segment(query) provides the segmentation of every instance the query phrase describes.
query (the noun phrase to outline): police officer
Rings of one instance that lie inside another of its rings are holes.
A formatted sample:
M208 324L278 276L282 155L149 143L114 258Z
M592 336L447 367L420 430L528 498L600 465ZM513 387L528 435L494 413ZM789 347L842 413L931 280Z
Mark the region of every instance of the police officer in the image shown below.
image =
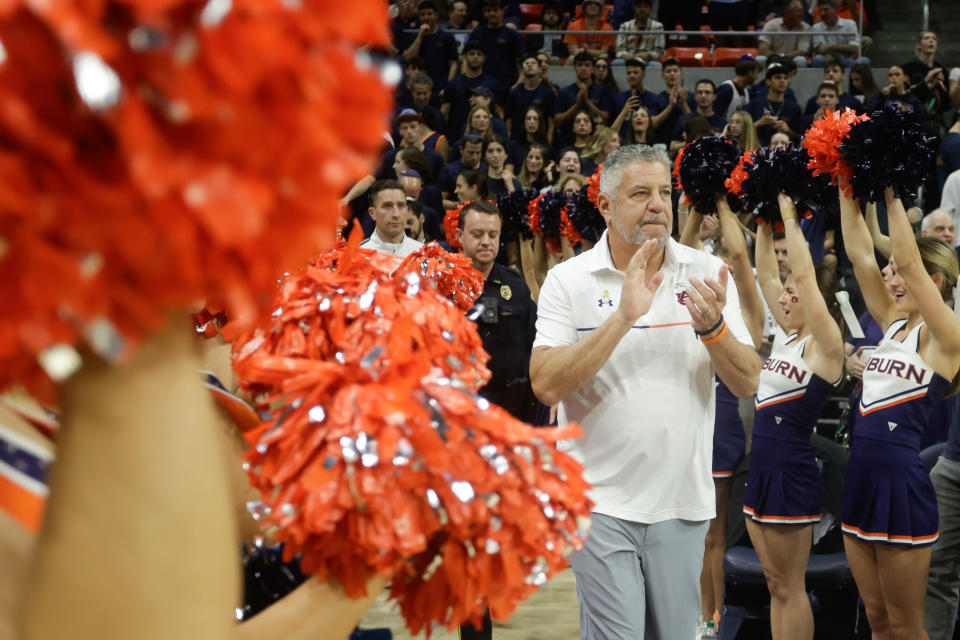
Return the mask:
M494 261L500 246L501 214L494 204L484 201L475 201L463 207L459 219L458 236L465 256L471 258L474 267L483 274L485 281L483 294L478 301L478 309L482 304L482 310L476 320L484 348L491 357L488 366L492 374L491 381L479 392L482 396L505 409L515 417L526 422L534 421L535 402L528 375L528 368L532 346L536 333L536 306L522 276L517 272Z
M518 272L495 262L500 245L501 215L496 206L489 202L479 200L465 205L460 212L458 234L463 253L472 260L474 267L483 274L485 282L483 293L476 309L481 311L476 320L484 348L491 357L487 365L492 374L491 380L479 393L485 398L503 408L516 418L528 422L534 421L536 403L528 376L530 354L535 336L536 306L522 277ZM489 640L492 636L491 620L487 611L482 629L461 625L460 640Z

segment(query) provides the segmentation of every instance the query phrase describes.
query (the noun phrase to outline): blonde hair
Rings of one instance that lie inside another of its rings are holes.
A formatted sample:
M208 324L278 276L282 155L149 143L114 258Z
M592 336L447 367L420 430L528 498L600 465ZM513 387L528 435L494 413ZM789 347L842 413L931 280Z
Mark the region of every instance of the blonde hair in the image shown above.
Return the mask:
M734 112L731 116L731 122L734 117L739 116L743 126L743 132L736 141L741 150L745 152L760 149L760 145L752 115L746 111L741 109Z
M482 136L484 143L485 143L493 136L493 113L490 108L483 106L476 106L471 109L467 118L466 132L471 132L472 121L475 114L479 111L485 111L490 118L490 122L486 131L481 134L480 132L473 132Z
M615 140L619 140L618 134L610 128L605 126L598 126L587 141L583 151L580 155L583 158L593 158L602 152L603 147L607 144Z
M953 290L957 283L960 267L956 252L946 243L938 239L926 237L917 240L917 245L924 268L929 275L939 274L943 277L940 287L940 294L945 303L950 304L953 300Z
M575 181L580 189L586 184L586 178L580 174L567 174L560 177L560 178L557 182L555 187L558 192L563 192L563 187L571 180Z
M924 268L929 275L939 274L943 277L939 288L941 296L944 302L949 305L953 305L953 290L957 283L960 267L957 256L953 248L943 241L933 238L921 238L917 240L917 245ZM944 395L944 398L954 394L960 389L960 371L958 371Z

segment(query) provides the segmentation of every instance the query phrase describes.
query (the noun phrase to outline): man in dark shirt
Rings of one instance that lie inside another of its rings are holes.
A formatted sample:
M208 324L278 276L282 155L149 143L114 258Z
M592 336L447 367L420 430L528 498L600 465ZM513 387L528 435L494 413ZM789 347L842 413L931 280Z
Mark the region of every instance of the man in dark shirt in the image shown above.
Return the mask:
M504 8L501 0L483 0L483 16L485 24L477 27L470 35L470 40L480 42L487 54L485 69L487 73L497 79L504 88L511 87L516 76L517 62L523 51L523 46L521 38L515 29L509 27L504 24Z
M574 67L577 78L575 82L561 89L558 95L555 119L557 134L557 147L569 145L573 141L572 122L577 111L581 109L599 112L606 122L615 108L613 97L605 86L593 81L594 57L588 52L582 51L574 57Z
M553 121L550 117L555 111L556 94L548 84L542 81L539 64L536 54L531 53L524 57L521 67L522 83L513 88L509 93L506 112L507 118L507 127L513 140L524 141L524 116L528 108L532 106L538 108L548 120L548 136L553 132Z
M834 84L837 89L838 95L838 102L835 108L842 110L849 107L858 113L864 112L864 106L858 99L843 91L844 68L841 62L834 58L830 58L824 68L824 75L823 82L830 82ZM820 108L818 90L818 94L811 97L806 104L804 111L804 115L808 116L816 113Z
M662 65L661 75L665 85L665 90L658 95L660 102L659 113L653 117L652 124L655 129L655 141L665 145L669 144L677 121L680 117L691 112L696 109L693 93L683 85L683 70L677 58L667 58Z
M518 272L495 261L500 245L501 215L496 206L486 201L479 201L466 205L460 212L458 238L463 248L463 254L471 259L474 267L484 276L485 283L482 297L476 302L484 307L476 321L484 348L491 357L487 365L492 375L488 384L479 391L480 395L505 409L517 419L527 422L534 421L535 402L528 375L529 358L535 336L536 306L522 277Z
M485 171L485 165L481 162L483 143L483 137L478 135L466 133L459 143L460 158L444 166L436 181L441 190L443 198L443 208L448 209L454 208L459 204L450 198L454 194L457 176L463 171L469 169Z
M446 133L446 122L441 110L430 102L434 87L433 82L429 75L422 73L411 78L409 87L412 99L412 108L421 114L424 121L428 123L433 130Z
M794 102L786 98L785 92L788 87L789 79L786 69L781 65L775 64L768 66L766 74L766 83L768 90L765 95L754 98L747 106L747 110L753 118L757 129L757 134L761 145L768 146L772 135L776 132L784 133L794 140L798 138L802 125L800 107Z
M696 110L679 118L675 127L671 144L671 153L678 151L685 143L683 139L683 126L686 121L697 115L704 117L715 134L723 130L726 123L725 118L714 110L714 105L716 101L715 83L707 79L701 79L696 83L694 97L697 106Z
M614 97L614 112L615 116L620 113L630 98L636 97L634 111L641 106L646 107L652 117L657 115L661 107L660 99L657 95L645 89L644 84L646 63L638 57L626 60L625 65L626 76L628 88ZM625 119L624 123L621 128L620 135L625 136L630 127L629 119Z
M400 55L409 48L409 47L417 35L409 33L404 33L405 30L418 29L420 25L420 21L417 15L415 0L396 0L398 12L397 16L391 20L390 26L392 38L392 43L387 46L387 52L392 56Z
M442 111L448 122L447 133L448 139L455 140L462 136L465 129L467 117L471 107L469 100L473 88L484 86L491 90L491 96L498 85L497 81L484 71L486 59L486 54L483 45L477 41L469 41L464 46L463 59L464 63L462 72L454 77L449 81L443 97Z
M767 61L766 69L776 65L781 67L787 72L787 87L784 93L786 99L795 102L799 105L794 90L789 86L797 71L797 67L793 60L779 55L777 56L770 56ZM761 82L749 87L749 92L751 100L758 97L765 97L769 89L769 85L765 82Z
M405 60L417 55L425 61L426 71L434 83L434 92L439 95L445 88L449 80L456 74L458 59L457 46L453 36L438 26L438 12L436 3L432 0L424 0L420 3L418 14L422 24L413 42L403 53Z

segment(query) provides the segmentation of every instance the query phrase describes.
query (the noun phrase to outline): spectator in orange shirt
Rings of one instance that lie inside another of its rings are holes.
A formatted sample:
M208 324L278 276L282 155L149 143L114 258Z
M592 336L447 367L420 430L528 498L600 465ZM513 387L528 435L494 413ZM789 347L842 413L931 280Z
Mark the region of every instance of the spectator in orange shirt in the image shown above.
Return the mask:
M574 57L581 51L586 50L595 57L611 56L616 43L616 37L613 27L607 23L602 16L603 4L600 0L584 0L582 7L583 17L570 23L563 41L568 45L568 54L567 63L571 64ZM611 35L589 34L577 34L576 31L610 31Z

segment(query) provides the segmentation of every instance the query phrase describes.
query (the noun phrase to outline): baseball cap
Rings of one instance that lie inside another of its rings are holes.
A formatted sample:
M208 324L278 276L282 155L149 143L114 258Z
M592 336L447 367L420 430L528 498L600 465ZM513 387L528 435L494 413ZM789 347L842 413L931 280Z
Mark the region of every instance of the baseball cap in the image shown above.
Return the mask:
M786 67L777 63L769 65L766 69L765 74L765 78L769 78L775 75L782 74L787 74Z
M473 88L470 90L472 94L481 96L486 97L492 100L494 98L494 94L490 88L481 85Z
M399 126L399 124L410 121L414 121L421 122L422 118L420 114L416 110L409 108L405 108L397 115L396 122Z

